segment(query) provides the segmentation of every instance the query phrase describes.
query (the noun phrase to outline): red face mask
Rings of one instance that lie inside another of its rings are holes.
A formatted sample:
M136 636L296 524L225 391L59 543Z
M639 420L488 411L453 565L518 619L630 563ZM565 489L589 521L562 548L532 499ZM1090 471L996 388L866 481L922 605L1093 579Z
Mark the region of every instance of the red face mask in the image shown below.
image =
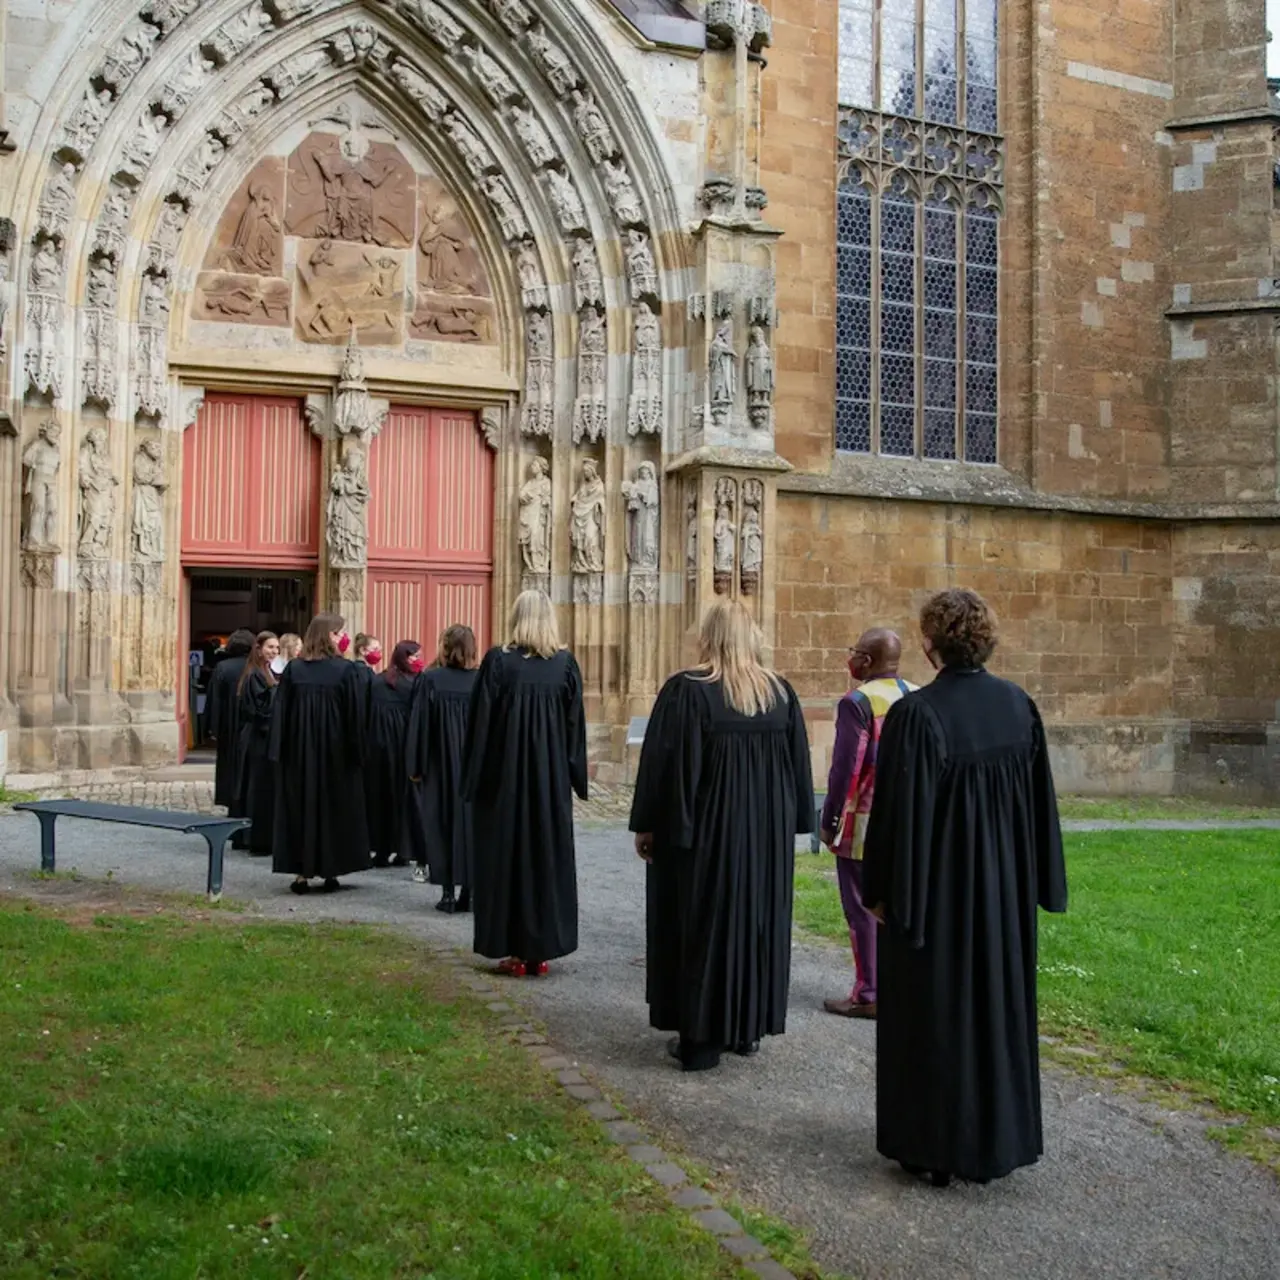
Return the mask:
M340 654L345 654L348 650L350 646L350 638L348 634L344 633L339 636L337 643L337 649Z
M370 667L376 667L380 662L382 658L381 650L377 649L371 649L366 652L364 659Z
M409 671L415 674L421 673L425 667L425 658L420 654L414 654L408 659L407 664Z

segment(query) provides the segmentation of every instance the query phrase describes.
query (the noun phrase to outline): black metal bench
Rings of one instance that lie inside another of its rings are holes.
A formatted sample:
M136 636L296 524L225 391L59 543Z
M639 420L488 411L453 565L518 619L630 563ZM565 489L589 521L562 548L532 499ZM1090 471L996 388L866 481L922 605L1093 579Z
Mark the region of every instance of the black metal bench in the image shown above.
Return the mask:
M200 835L208 845L207 893L216 902L222 893L224 855L226 843L234 833L251 825L250 819L186 813L69 799L14 803L13 810L32 812L38 818L41 829L41 872L51 873L56 870L55 824L59 816L140 826Z

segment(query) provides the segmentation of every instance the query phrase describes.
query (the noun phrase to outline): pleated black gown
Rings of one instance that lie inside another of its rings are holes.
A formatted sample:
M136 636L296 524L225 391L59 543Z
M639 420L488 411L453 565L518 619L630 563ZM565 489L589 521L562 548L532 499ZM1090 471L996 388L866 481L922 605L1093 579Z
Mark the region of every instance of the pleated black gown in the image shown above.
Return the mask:
M931 684L890 709L879 745L875 798L865 846L864 900L886 907L878 942L877 1148L886 1157L921 1168L978 1180L999 1177L1037 1160L1043 1151L1036 997L1037 906L1057 912L1066 910L1067 888L1056 800L1041 719L1033 702L1021 688L982 671L947 668Z
M652 860L647 869L647 996L653 1028L679 1032L684 1047L711 1051L742 1046L785 1030L789 982L795 836L812 830L815 811L808 740L800 704L788 684L772 710L750 718L727 706L720 683L698 679L696 673L679 673L668 680L654 705L643 745L630 821L631 831L654 834Z
M463 767L463 797L473 804L475 951L490 958L516 957L537 963L571 954L577 947L577 891L571 792L586 799L588 786L585 723L579 667L567 649L546 660L522 651L493 648L483 660L472 692Z
M270 758L276 768L276 806L272 848L274 872L329 878L367 869L370 865L363 776L363 757L367 728L367 688L353 663L339 657L312 660L296 659L288 664L278 684L272 724Z
M471 697L477 678L476 670L436 667L421 673L415 687L408 735L407 756L409 776L417 779L409 819L417 824L414 860L428 864L430 883L470 890L473 882L473 841L471 805L462 799L462 769Z
M258 855L271 854L275 804L275 768L270 759L270 735L276 687L260 671L254 671L246 679L239 695L241 728L238 758L239 778L237 790L239 815L251 819L253 824L241 846Z
M219 662L211 674L207 693L206 724L208 733L215 738L216 753L214 799L215 804L226 806L231 816L240 816L238 801L240 722L240 705L237 688L248 657L246 653L239 651Z
M407 862L410 852L405 845L407 811L411 796L406 751L410 711L417 677L400 673L394 686L388 683L383 675L375 674L367 682L369 728L364 776L370 847L376 861L385 862L394 854L403 854Z

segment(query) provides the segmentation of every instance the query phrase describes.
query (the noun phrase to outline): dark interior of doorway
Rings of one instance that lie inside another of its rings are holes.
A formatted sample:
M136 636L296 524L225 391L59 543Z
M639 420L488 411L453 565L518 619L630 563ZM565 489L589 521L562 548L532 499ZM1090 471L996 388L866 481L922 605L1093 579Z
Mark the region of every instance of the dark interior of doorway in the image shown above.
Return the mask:
M186 638L189 678L189 720L192 730L187 760L197 762L211 759L212 743L207 740L205 694L222 646L234 630L243 627L255 633L268 629L279 635L288 632L303 634L315 608L315 574L286 571L266 573L249 570L193 570L190 575L189 634Z

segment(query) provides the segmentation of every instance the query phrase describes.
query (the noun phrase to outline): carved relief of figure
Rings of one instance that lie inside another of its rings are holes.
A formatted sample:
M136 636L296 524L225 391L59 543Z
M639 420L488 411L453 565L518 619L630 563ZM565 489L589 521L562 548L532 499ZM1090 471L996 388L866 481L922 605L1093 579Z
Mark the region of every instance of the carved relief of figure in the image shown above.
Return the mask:
M104 204L95 232L93 247L95 251L109 255L118 262L123 251L125 231L131 214L132 192L119 186L113 186Z
M551 501L551 483L547 473L547 465L544 459L535 456L528 468L528 478L519 490L519 522L518 543L526 572L541 575L550 573Z
M751 328L748 347L745 358L749 416L753 426L763 428L768 426L774 391L774 369L773 356L766 340L763 328L758 326Z
M627 508L627 556L632 569L657 570L659 561L660 491L653 462L645 461L638 466L634 482L623 482L621 489Z
M578 76L572 64L564 52L552 43L542 29L538 28L530 32L527 37L528 48L535 62L542 71L557 96L564 97L574 89L578 82Z
M416 7L418 21L428 35L447 52L452 52L463 37L463 30L440 5L432 0L417 0Z
M621 162L606 161L603 166L603 178L605 188L616 218L623 226L644 222L644 214L632 180L625 166Z
M103 79L120 89L136 74L150 57L155 44L161 33L159 28L139 19L127 29L107 53L102 72Z
M278 272L277 260L281 243L282 224L275 197L268 183L254 182L248 188L248 202L237 223L230 247L224 256L224 266L229 270L250 274L269 275Z
M116 506L115 490L119 482L112 469L106 430L100 426L94 426L85 434L79 454L79 525L78 555L87 559L102 559L108 556Z
M417 102L427 116L434 122L440 122L449 108L449 101L442 92L433 85L414 68L403 61L397 60L391 66L391 75L407 94Z
M105 89L97 91L91 89L86 91L84 97L66 125L65 136L67 149L82 160L87 156L98 136L114 102L112 94Z
M686 575L691 578L696 578L698 566L698 500L696 488L689 486L686 495L686 522L685 555Z
M147 107L139 116L133 130L122 146L120 171L140 183L145 177L162 142L167 124L163 117L157 116Z
M65 163L57 168L48 181L38 206L37 214L39 229L50 237L60 237L64 235L76 202L75 178L77 170L73 164Z
M428 289L453 294L475 294L480 285L467 265L464 255L465 242L446 228L451 212L443 204L425 207L423 218L423 226L418 247L423 259L418 274L419 285Z
M512 116L515 130L532 164L537 168L542 168L552 163L558 158L558 154L550 137L543 125L533 112L516 104L512 109Z
M545 309L548 304L548 296L542 268L535 244L532 240L525 240L518 246L516 254L516 269L522 292L522 302L524 307L530 309Z
M450 111L444 118L444 128L452 139L466 167L473 178L478 178L490 169L495 168L495 161L491 153L468 122L457 112Z
M370 495L365 470L364 451L357 446L348 445L341 464L332 477L327 511L326 534L331 566L341 568L360 568L366 564L367 530L365 514Z
M204 86L210 73L214 70L215 63L204 57L200 49L195 49L167 78L160 99L161 106L171 118L175 117L190 104Z
M734 401L737 390L737 355L733 346L731 324L726 321L719 325L710 347L709 359L710 399L713 407L727 411Z
M331 65L331 59L325 48L303 50L287 57L265 74L266 78L275 90L278 98L282 101L286 99L303 84Z
M500 107L518 95L518 91L512 79L486 51L477 46L470 46L464 49L463 57L470 63L472 71L483 92L495 106Z
M607 424L607 334L604 315L588 307L580 314L577 399L574 406L573 439L576 444L585 439L595 444L604 434Z
M604 304L603 283L598 259L592 242L584 237L576 241L572 256L572 264L575 304L579 310L585 307L602 308Z
M162 445L158 438L149 437L142 440L135 454L133 468L133 499L132 532L134 555L139 560L157 562L163 560L163 495L167 487L164 470Z
M198 191L204 187L213 171L224 157L226 149L222 141L212 133L207 133L196 147L188 156L179 168L179 176L187 193Z
M90 264L86 286L86 300L89 307L110 310L115 309L117 298L117 285L116 278L111 262L104 259L96 259Z
M586 220L581 199L571 180L557 169L546 170L551 202L563 231L570 232L584 228Z
M167 328L170 312L170 302L168 294L169 284L168 278L163 275L148 273L142 276L140 291L139 315L140 323Z
M713 534L713 567L716 590L722 594L727 590L734 571L736 530L732 519L731 508L727 503L722 502L717 506Z
M29 267L29 287L34 293L59 294L62 287L62 269L61 252L52 240L43 240L37 248Z
M598 474L596 462L588 458L582 463L581 482L572 499L570 539L571 555L571 570L575 573L603 573L604 564L605 487Z
M511 35L518 36L532 23L532 15L523 0L488 0L488 5L494 15Z
M588 92L579 90L573 93L573 118L579 135L593 163L602 165L617 153L617 146L611 131L592 95Z
M368 159L353 135L342 137L338 156L315 146L310 149L309 158L321 175L324 199L324 213L314 233L318 239L335 239L371 243L377 240L373 195L397 169L391 161L380 164Z
M55 419L49 419L40 425L36 438L27 446L22 456L24 472L24 495L27 501L26 518L22 540L24 548L56 550L57 506L57 474L61 464L60 443L61 428Z
M744 481L742 493L743 507L741 532L740 577L743 594L753 595L758 587L763 561L763 528L761 519L764 491L762 482L754 477Z
M276 95L262 83L258 83L243 94L228 108L222 112L218 118L217 128L228 144L232 145L241 138L251 123L270 104L275 103Z
M220 26L206 42L218 65L226 65L254 43L271 25L271 19L258 5L250 4Z
M499 175L491 174L483 178L480 183L481 189L489 200L499 223L502 234L509 241L518 241L529 235L528 225L507 181Z
M659 320L647 303L640 302L635 311L631 395L628 414L628 434L633 437L639 433L656 434L661 433L661 329Z
M657 297L659 293L657 271L648 234L641 229L631 229L625 233L625 259L632 300L636 303L645 297Z

